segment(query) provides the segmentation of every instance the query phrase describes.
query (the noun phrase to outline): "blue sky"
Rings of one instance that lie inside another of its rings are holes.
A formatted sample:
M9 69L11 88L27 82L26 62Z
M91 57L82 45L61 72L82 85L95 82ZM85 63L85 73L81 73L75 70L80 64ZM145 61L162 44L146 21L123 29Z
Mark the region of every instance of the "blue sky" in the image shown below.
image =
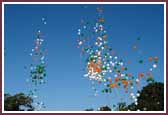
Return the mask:
M47 84L40 86L40 97L47 106L46 110L83 110L90 107L96 108L106 104L110 105L115 104L120 101L120 97L126 98L126 102L130 103L125 93L119 89L114 93L107 95L101 93L96 97L92 96L93 92L91 86L90 81L83 77L84 72L80 69L85 65L80 63L80 50L76 48L77 30L79 28L81 19L86 18L93 21L97 16L96 11L97 5L5 5L5 16L4 14L5 23L4 27L5 33L4 35L6 52L5 61L5 79L4 83L5 93L9 93L14 94L20 92L28 93L28 85L25 80L29 77L29 70L25 70L24 67L30 65L31 61L30 53L33 46L33 41L35 38L35 33L39 26L44 36L45 41L44 44L48 51L47 60L48 67L47 68ZM163 82L164 64L164 38L164 6L162 5L103 5L104 9L105 26L109 37L109 43L117 53L118 57L129 60L133 63L128 67L130 72L135 73L146 70L149 66L147 59L150 56L158 56L159 60L158 67L153 73L155 80L158 81ZM132 51L132 45L136 43L138 46L138 51ZM47 25L42 25L41 21L42 17L45 17L47 21ZM144 59L144 64L141 65L136 62L140 59ZM141 40L137 42L136 38L141 36ZM129 53L125 56L124 52Z

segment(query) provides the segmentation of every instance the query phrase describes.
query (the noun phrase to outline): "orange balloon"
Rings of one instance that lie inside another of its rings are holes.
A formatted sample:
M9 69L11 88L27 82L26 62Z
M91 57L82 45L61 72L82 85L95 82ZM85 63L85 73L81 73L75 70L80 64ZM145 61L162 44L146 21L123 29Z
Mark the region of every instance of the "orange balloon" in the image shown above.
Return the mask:
M109 82L112 83L112 79L109 79Z
M96 62L90 61L90 63L88 65L88 70L92 71L92 73L94 73L98 72L98 73L102 72L102 70L100 66L101 66L101 61L99 59L99 61L95 63Z
M89 65L92 67L96 66L95 65L93 61L91 61Z
M100 68L96 68L96 72L100 73L102 70Z
M122 80L122 84L127 85L128 85L128 81L126 80Z
M120 81L120 77L116 77L115 79L115 83L116 82Z
M104 22L105 21L104 18L100 18L99 21L100 22Z
M110 88L113 88L118 87L118 84L114 83L115 84L110 84Z
M154 58L155 61L158 61L159 58L156 56Z
M125 67L122 67L121 70L124 71L125 69Z
M144 77L144 73L142 72L143 73L139 73L138 76L140 78Z
M147 59L151 62L153 59L154 58L150 57Z

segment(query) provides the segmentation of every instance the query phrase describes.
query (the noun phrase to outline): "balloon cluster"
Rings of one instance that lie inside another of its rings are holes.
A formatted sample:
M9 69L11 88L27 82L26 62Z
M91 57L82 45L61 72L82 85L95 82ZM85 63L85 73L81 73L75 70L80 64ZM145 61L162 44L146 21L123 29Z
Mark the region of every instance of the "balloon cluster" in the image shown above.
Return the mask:
M30 86L30 90L28 94L34 99L34 105L36 110L40 110L45 107L44 103L38 99L39 97L39 89L40 85L45 84L46 82L46 66L47 68L46 57L47 51L44 46L44 39L43 37L40 29L39 28L35 34L36 36L34 42L34 48L32 48L30 55L32 59L32 63L30 65L30 76L28 80L28 82ZM44 18L42 18L42 24L46 24L46 19Z
M92 88L95 92L95 96L99 95L98 94L98 90L96 88L96 84L100 85L103 84L104 89L101 89L101 92L106 93L111 93L113 89L122 88L134 101L137 106L137 97L140 96L139 93L134 94L133 91L134 87L138 87L140 84L141 79L146 80L147 84L149 82L154 82L154 79L151 72L157 67L158 60L157 56L153 57L149 57L149 62L153 64L152 65L148 72L140 72L136 74L130 73L128 71L127 64L130 64L130 62L128 63L124 60L116 55L115 56L114 50L108 43L108 35L106 30L105 29L104 24L105 20L103 16L103 8L98 6L97 10L98 14L98 18L92 22L87 20L82 19L81 22L81 27L78 29L77 34L78 35L77 42L77 48L81 49L82 54L83 54L82 58L85 58L86 61L84 69L85 72L84 77L85 77L92 81ZM133 50L137 50L137 45L133 45ZM143 64L143 59L139 60L139 64ZM138 36L137 40L139 41L142 39Z
M30 54L31 58L32 56L33 62L31 65L31 80L35 85L40 84L46 83L45 82L46 72L46 64L45 60L46 52L43 48L42 50L42 44L43 46L44 39L41 38L41 33L39 29L38 32L36 34L36 38L34 42L35 47L33 48L31 53Z

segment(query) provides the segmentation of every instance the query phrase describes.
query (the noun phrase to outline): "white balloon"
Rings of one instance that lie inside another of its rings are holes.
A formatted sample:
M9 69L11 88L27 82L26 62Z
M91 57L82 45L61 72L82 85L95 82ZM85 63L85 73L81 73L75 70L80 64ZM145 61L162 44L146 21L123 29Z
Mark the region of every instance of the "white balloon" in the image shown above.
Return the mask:
M135 105L138 105L137 101L136 103L135 101Z
M132 96L135 94L133 93L129 94Z
M156 68L158 66L155 64L153 64L153 68Z
M114 59L117 59L119 57L115 56Z
M139 93L136 94L138 98L140 95Z
M43 17L42 20L43 21L46 19Z
M151 68L148 70L152 71L154 69Z
M114 77L117 77L119 75L115 74Z
M82 45L82 41L81 41L77 44Z
M88 74L85 74L84 77L88 77Z
M121 74L121 77L124 77L125 75L126 74Z
M123 62L121 62L120 65L123 66Z
M139 79L136 79L136 82L139 82Z

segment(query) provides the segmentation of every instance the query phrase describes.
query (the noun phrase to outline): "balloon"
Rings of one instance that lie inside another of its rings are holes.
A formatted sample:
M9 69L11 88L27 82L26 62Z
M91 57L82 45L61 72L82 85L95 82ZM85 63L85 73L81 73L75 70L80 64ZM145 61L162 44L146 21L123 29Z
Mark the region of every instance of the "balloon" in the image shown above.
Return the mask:
M133 50L136 50L138 48L136 47L138 46L134 45L132 46Z
M144 77L144 73L142 72L138 74L139 79L140 78Z
M153 68L156 68L158 66L155 64L153 64Z
M150 62L154 60L152 59L154 58L150 57L148 59Z
M123 91L123 88L125 93L132 92L138 90L139 85L145 85L140 81L144 81L147 83L152 82L154 81L151 72L158 67L158 58L157 56L153 57L151 56L147 58L148 60L147 62L150 62L151 65L150 68L144 68L143 73L141 69L141 72L137 71L130 73L131 70L129 65L131 65L134 61L135 60L130 60L125 57L120 57L120 55L116 55L116 50L114 50L112 46L111 48L111 43L109 43L108 37L109 37L105 26L104 25L105 19L102 12L103 12L102 8L99 7L97 8L98 16L95 20L81 20L81 26L82 27L78 28L77 35L77 46L82 52L81 61L85 60L84 67L84 75L82 75L90 81L94 81L95 82L94 87L97 91L99 88L102 93L109 93L113 92L114 88L118 92L119 90ZM147 59L146 58L146 57L142 55L142 51L138 49L141 53L136 53L141 56L140 57L141 59L137 60L139 64L143 65L147 63L142 59ZM137 99L137 98L141 94L137 93L135 96L134 93L131 93L132 100L136 105L138 104ZM137 45L139 49L140 47L139 43L137 42L141 40L141 37L137 37L136 42L132 47L133 50L137 50ZM145 74L147 70L149 73ZM95 92L96 96L98 94ZM143 69L142 65L141 67Z
M115 84L110 84L109 88L110 86L110 88L114 88L118 87L118 84L114 83Z
M40 97L39 94L39 90L37 90L41 85L46 83L45 79L46 79L47 74L46 69L47 66L46 61L46 57L47 51L44 46L44 40L42 36L42 33L40 29L38 29L35 33L34 46L31 50L31 51L30 55L32 59L32 63L30 65L30 75L29 79L25 80L29 83L31 89L28 93L28 95L32 97L33 98L33 102L35 106L35 110L40 110L45 107L43 102L40 102L39 97ZM46 18L43 18L41 19L43 24L44 24L48 23L46 22Z
M141 38L139 37L137 37L137 40L141 40Z
M143 62L143 60L139 60L139 63L142 64Z
M154 58L155 61L158 61L159 58L156 56Z

